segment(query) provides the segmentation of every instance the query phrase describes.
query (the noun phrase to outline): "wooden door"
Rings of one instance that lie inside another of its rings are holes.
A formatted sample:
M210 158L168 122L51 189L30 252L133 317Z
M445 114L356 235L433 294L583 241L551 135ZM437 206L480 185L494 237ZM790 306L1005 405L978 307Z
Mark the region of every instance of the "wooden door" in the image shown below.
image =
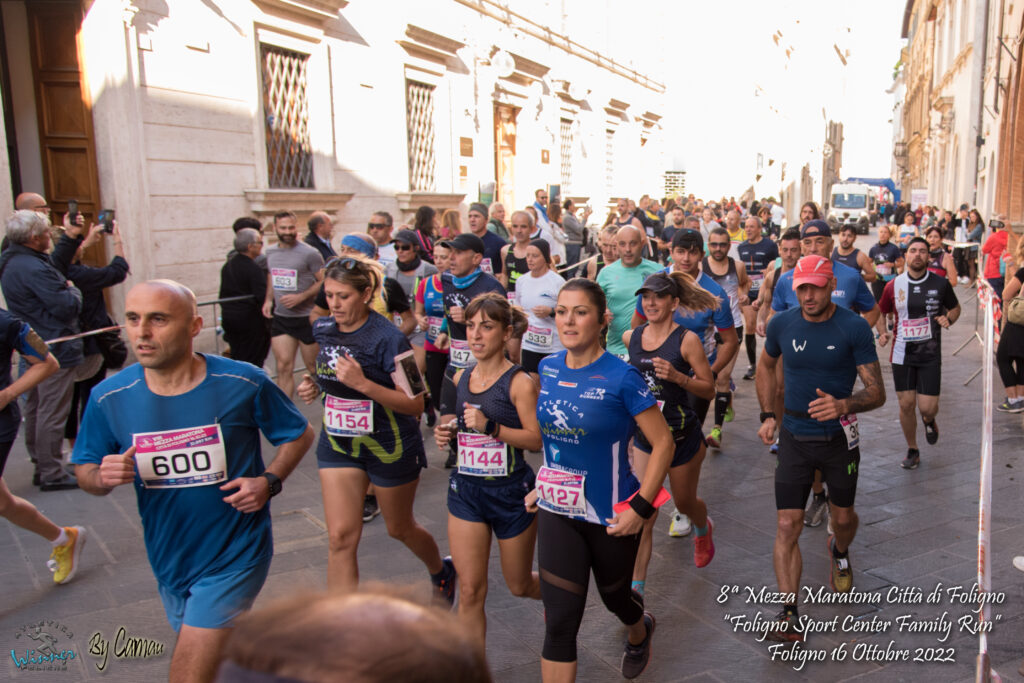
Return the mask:
M51 209L53 222L59 225L67 208L68 199L77 199L87 226L94 221L101 207L92 121L91 101L80 64L79 36L82 19L82 8L80 2L30 1L26 2L30 44L30 57L34 82L45 196ZM102 240L86 254L83 261L93 264L105 264L104 244Z
M519 109L506 105L496 104L494 117L495 135L495 154L496 200L504 205L508 214L516 210L514 191L514 171L516 147L516 116Z

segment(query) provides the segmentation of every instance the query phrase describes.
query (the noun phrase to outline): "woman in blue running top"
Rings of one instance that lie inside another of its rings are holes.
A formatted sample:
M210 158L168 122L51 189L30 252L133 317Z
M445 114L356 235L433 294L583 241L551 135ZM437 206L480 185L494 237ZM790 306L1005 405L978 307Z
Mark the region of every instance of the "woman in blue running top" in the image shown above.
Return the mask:
M565 350L546 357L539 363L540 389L537 412L544 444L544 466L537 472L537 488L525 499L530 510L538 508L538 560L545 613L545 638L542 655L542 677L545 682L575 680L577 635L586 603L586 596L591 572L604 605L629 627L621 671L626 678L635 678L647 665L655 618L644 611L643 598L631 590L630 582L644 521L654 516L654 503L673 453L673 437L641 373L602 348L600 331L609 321L604 293L595 282L577 277L562 287L555 308L556 327ZM639 484L630 468L627 447L638 425L652 447L644 482Z
M525 325L526 316L499 294L491 292L475 297L465 309L469 347L478 363L454 376L457 415L444 415L434 432L438 448L444 453L453 439L457 441L458 465L450 476L448 499L448 536L453 560L459 576L459 615L473 635L484 645L486 625L484 605L488 587L488 566L492 531L498 540L502 570L510 592L519 597L541 598L538 574L532 571L536 532L535 515L526 511L522 500L534 487L534 472L524 458L524 450L538 450L543 446L536 416L537 385L521 367L505 359L504 348L515 327Z
M454 600L455 569L450 559L442 560L434 537L413 518L413 504L421 469L427 465L417 418L423 410L423 394L412 397L395 385L396 355L412 350L407 338L396 326L374 310L371 302L384 281L378 263L350 256L331 263L325 270L324 288L330 314L315 321L312 334L319 345L315 380L306 374L297 391L307 404L322 396L324 403L324 415L317 453L328 533L328 589L354 591L359 577L357 554L362 527L364 495L372 482L390 536L402 542L427 566L436 589L450 602Z
M706 450L699 417L687 398L688 393L710 400L714 394L714 379L700 338L673 320L673 313L680 307L693 312L712 310L719 304L717 298L695 284L689 276L681 272L661 273L649 276L637 293L641 296L646 323L623 334L623 342L629 350L629 363L641 373L655 397L673 435L674 451L669 471L669 480L676 509L689 517L695 529L694 561L697 567L705 567L714 556L711 524L705 503L697 496L697 484ZM656 514L645 525L633 578L633 588L642 594L652 547L652 534ZM638 476L644 476L651 447L642 433L634 437L633 467Z

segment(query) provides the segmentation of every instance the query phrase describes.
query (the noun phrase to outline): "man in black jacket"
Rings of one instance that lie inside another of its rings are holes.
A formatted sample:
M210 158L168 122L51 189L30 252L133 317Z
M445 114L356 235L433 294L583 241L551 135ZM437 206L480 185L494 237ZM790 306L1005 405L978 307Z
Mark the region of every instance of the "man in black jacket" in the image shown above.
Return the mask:
M321 254L325 263L337 255L331 244L331 239L334 227L333 222L329 215L324 212L318 211L311 215L307 223L309 231L304 238L305 242L318 250Z
M79 315L82 309L82 293L52 265L47 255L51 242L51 225L40 213L28 210L19 210L6 221L6 233L10 246L0 254L0 282L11 313L30 325L45 340L79 333ZM79 339L51 345L51 352L61 364L60 369L29 392L24 411L26 447L36 466L36 473L43 491L77 488L76 478L65 473L61 463L64 426L69 412L77 366L83 363L83 342Z
M251 299L228 302L221 305L225 341L230 345L232 359L263 367L270 346L270 337L266 322L261 312L261 306L266 296L267 277L254 260L260 255L263 245L262 234L257 230L246 228L238 231L234 243L234 251L222 268L219 298L251 295Z
M110 233L105 231L103 224L91 226L86 237L82 225L65 220L65 229L50 256L51 264L81 291L83 301L79 320L82 333L118 324L109 316L103 294L104 290L125 280L130 269L125 255L122 237L115 220ZM72 447L77 436L77 427L92 388L105 378L107 370L120 368L124 361L117 363L112 358L109 364L102 351L100 336L83 337L84 360L77 373L68 417L65 428L65 437L70 440ZM115 255L107 266L93 267L81 263L81 258L86 249L103 240L109 234Z

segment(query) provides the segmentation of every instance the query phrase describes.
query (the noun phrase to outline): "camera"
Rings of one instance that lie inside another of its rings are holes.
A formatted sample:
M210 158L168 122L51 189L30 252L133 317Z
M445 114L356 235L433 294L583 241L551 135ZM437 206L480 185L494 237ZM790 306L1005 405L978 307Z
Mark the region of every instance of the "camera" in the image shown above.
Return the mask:
M78 205L78 201L75 199L70 199L67 203L68 222L72 225L76 225L79 218Z
M103 209L98 216L98 222L103 225L104 232L112 234L115 215L115 211L111 209Z

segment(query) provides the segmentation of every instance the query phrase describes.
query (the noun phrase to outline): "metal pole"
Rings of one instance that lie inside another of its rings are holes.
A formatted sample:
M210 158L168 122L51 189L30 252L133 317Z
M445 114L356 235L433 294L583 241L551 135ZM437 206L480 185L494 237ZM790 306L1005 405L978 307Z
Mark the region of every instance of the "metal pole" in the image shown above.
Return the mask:
M993 381L992 356L994 351L993 304L994 292L985 284L985 323L983 362L983 417L981 439L978 516L977 581L978 593L983 595L991 591L991 550L990 546L991 526L992 453ZM999 675L992 670L988 652L987 635L984 628L985 622L991 623L990 606L983 598L977 611L979 652L976 660L975 683L986 683L994 678L999 681Z

